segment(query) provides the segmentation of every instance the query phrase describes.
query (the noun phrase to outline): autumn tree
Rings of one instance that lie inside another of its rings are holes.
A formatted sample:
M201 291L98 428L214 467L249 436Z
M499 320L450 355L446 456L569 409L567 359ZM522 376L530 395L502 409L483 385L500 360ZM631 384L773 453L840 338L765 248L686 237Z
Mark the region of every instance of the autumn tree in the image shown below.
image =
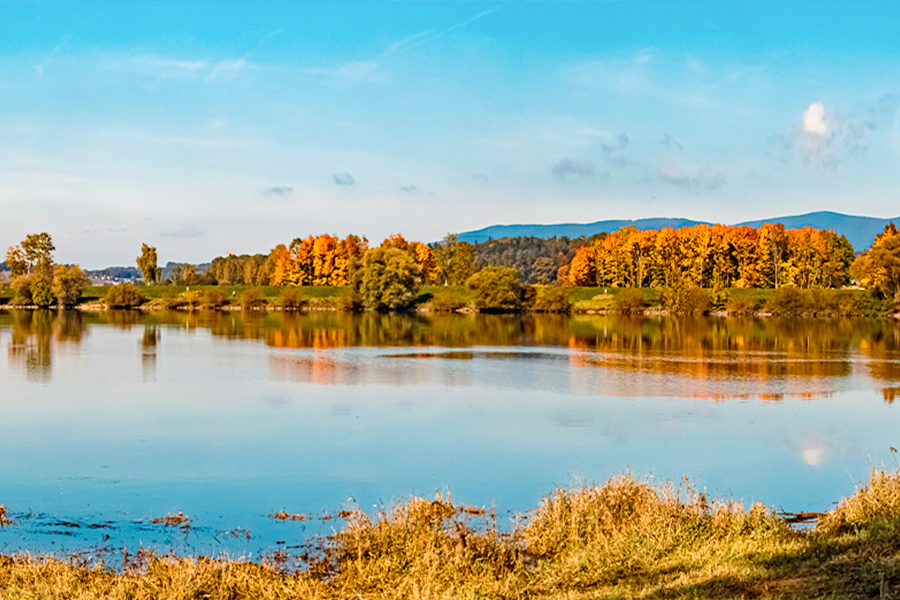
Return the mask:
M91 283L78 265L55 265L53 281L51 290L57 301L59 307L70 308L76 305L80 299L85 288Z
M54 302L54 296L52 291L53 275L53 261L52 254L55 249L51 237L47 232L36 234L30 234L17 246L10 248L7 253L7 261L14 274L11 284L16 293L14 303L48 308Z
M157 265L157 249L144 243L142 245L141 255L136 259L137 267L141 271L145 284L152 285L160 281L161 270Z
M579 286L590 286L596 284L596 270L594 262L594 254L590 248L586 246L582 246L576 253L570 265L568 272L569 281L572 285Z
M852 265L851 274L856 279L865 287L875 291L888 298L893 298L895 302L900 302L900 234L892 221L886 226L884 231L876 237L870 249L857 258Z

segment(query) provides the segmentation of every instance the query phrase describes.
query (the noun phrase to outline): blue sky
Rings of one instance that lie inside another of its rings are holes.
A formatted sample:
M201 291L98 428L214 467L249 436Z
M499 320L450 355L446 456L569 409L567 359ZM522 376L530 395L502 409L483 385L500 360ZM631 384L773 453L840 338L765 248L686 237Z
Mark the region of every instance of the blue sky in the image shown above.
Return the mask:
M58 260L93 267L133 263L142 241L158 246L161 260L202 261L227 252L267 252L274 244L312 233L359 233L377 242L394 231L424 241L496 223L597 221L602 219L674 216L726 222L824 210L893 218L900 212L900 49L896 32L900 9L895 3L631 2L174 3L28 3L0 3L0 244L13 245L27 233L48 230L55 238Z

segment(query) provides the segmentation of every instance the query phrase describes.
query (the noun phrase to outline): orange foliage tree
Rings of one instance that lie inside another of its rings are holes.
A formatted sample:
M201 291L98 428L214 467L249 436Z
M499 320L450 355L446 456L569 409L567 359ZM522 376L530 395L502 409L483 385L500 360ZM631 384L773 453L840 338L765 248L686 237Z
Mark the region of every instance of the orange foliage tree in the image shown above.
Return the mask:
M790 285L804 288L815 287L839 287L847 283L854 250L847 240L833 231L808 228L787 230L781 224L766 224L758 229L747 226L729 226L718 224L644 231L639 231L633 226L623 228L578 250L567 269L568 282L577 285L597 285L618 287L675 286L685 284L704 287L775 287Z

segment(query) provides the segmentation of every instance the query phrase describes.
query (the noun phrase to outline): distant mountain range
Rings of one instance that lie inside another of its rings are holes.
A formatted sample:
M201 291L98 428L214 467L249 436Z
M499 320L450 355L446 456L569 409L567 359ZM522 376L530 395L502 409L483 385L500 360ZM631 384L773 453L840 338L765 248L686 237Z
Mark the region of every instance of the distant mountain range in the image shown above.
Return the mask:
M561 237L577 238L583 236L588 237L600 233L609 233L631 224L641 231L668 227L675 228L710 223L680 218L647 218L635 220L607 220L590 223L494 225L481 229L457 234L458 240L473 243L478 243L493 239L530 236L542 238ZM820 229L831 229L840 234L845 235L856 251L861 251L869 248L877 234L881 233L890 221L900 224L900 217L885 219L849 215L826 211L820 211L801 215L777 217L734 224L758 227L766 223L782 223L787 228L797 228L809 226Z

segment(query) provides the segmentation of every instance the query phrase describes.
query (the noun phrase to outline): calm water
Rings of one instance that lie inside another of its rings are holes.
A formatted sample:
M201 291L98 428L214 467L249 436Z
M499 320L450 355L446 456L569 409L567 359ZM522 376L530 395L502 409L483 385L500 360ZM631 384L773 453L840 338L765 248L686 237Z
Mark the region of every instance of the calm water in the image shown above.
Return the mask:
M552 488L599 481L628 471L651 480L679 480L684 473L712 495L766 503L789 511L822 510L852 491L876 467L896 468L891 446L900 447L900 343L900 327L896 322L582 317L441 316L436 318L326 313L303 315L175 314L0 312L0 498L16 524L0 530L0 550L70 551L143 546L166 550L256 557L341 526L340 520L274 521L267 515L283 509L318 517L357 504L368 510L409 496L449 489L456 500L496 507L504 517L535 506ZM193 519L189 530L166 527L151 520L181 511Z

